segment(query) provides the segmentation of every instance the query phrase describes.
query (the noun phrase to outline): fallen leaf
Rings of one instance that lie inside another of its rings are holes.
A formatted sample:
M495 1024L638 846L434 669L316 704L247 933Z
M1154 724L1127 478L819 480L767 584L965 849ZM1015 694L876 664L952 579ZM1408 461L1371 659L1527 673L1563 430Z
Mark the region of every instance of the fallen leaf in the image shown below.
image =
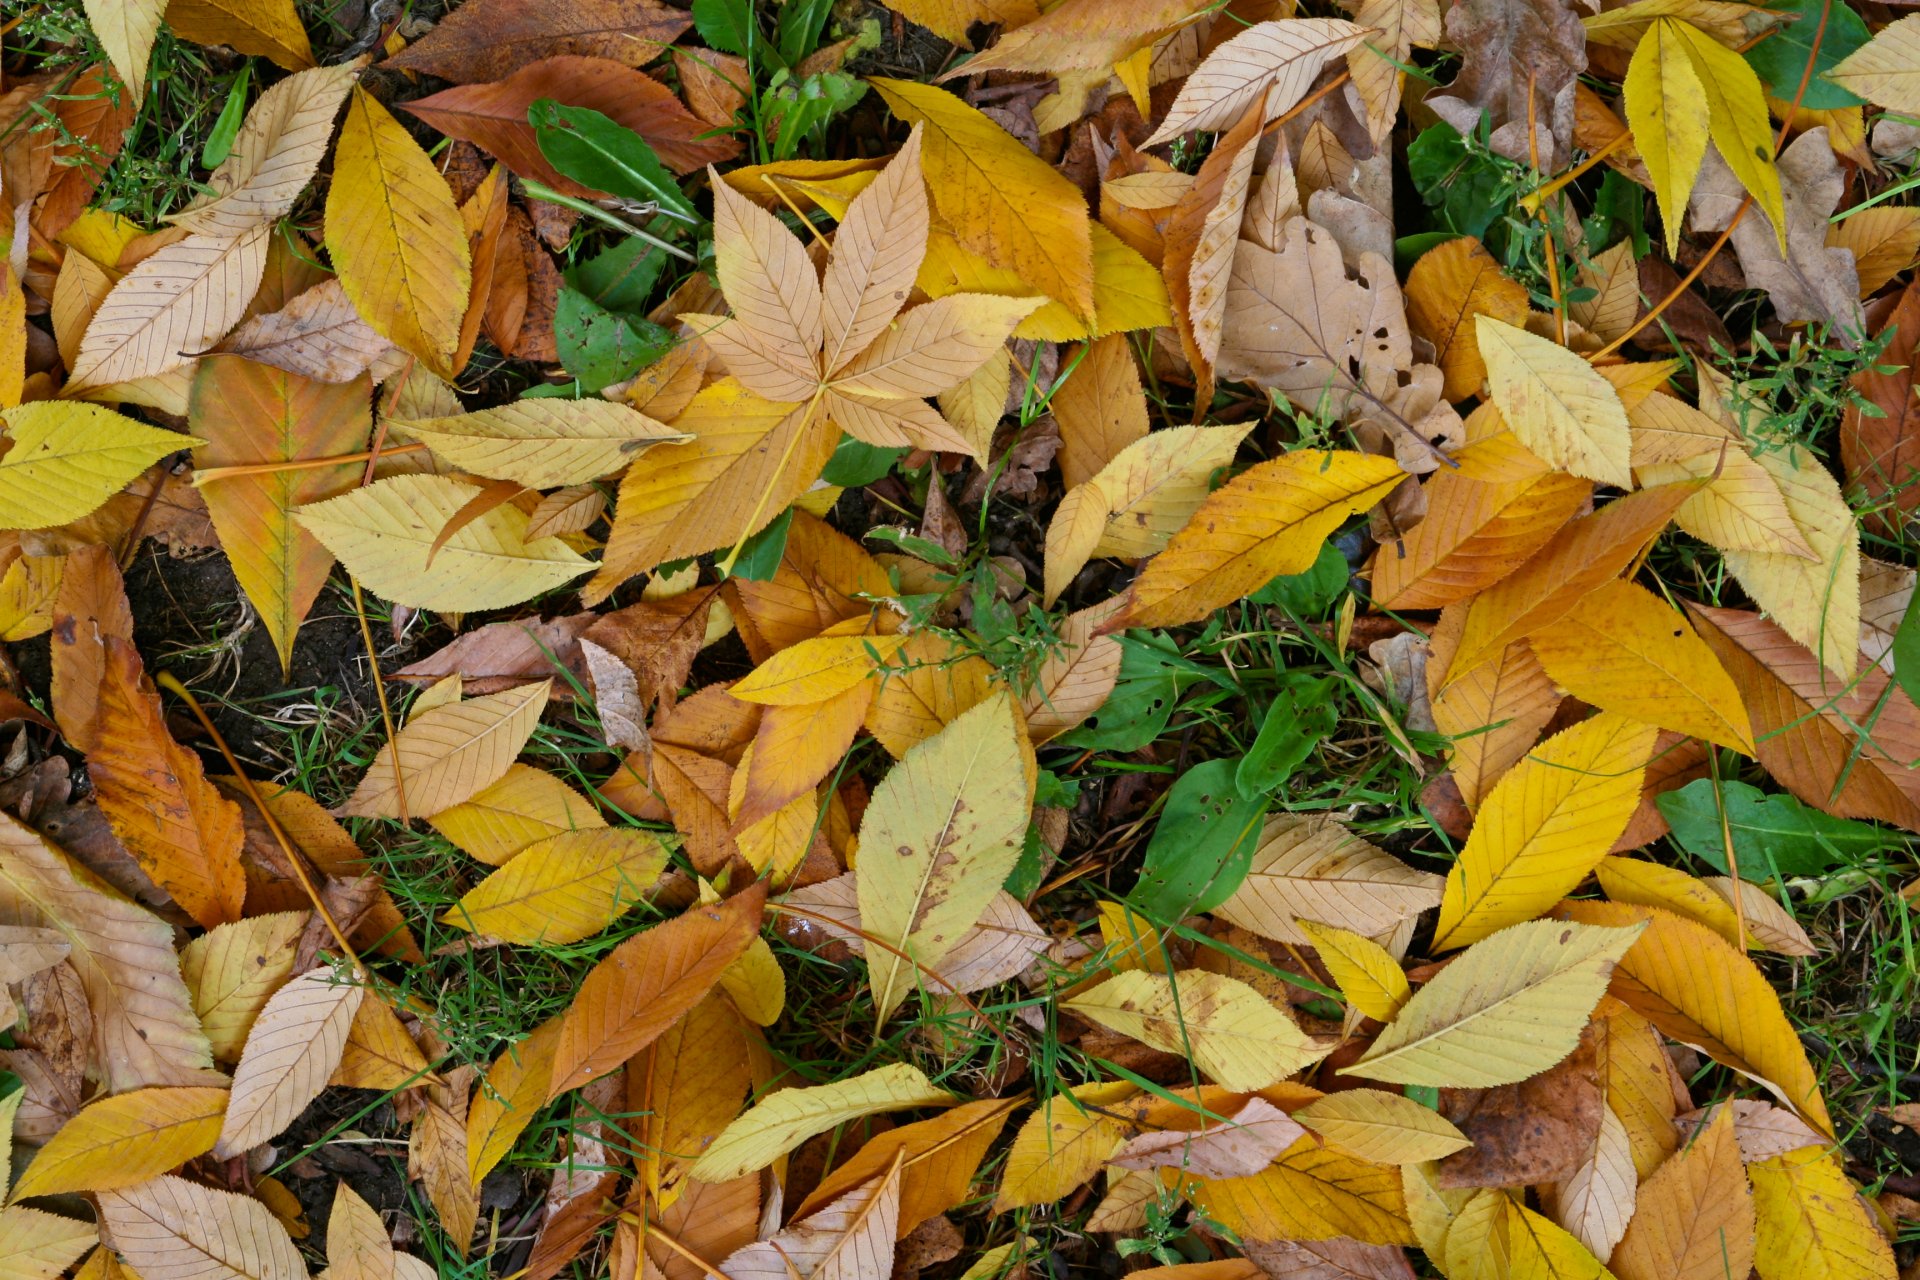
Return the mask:
M688 1171L691 1177L707 1182L721 1182L761 1169L815 1134L863 1116L907 1108L950 1105L952 1095L932 1085L919 1070L903 1063L873 1069L836 1083L812 1087L784 1089L767 1097L727 1126Z
M296 1245L278 1219L259 1201L168 1175L132 1187L105 1191L98 1196L101 1223L111 1234L115 1250L146 1280L299 1280L308 1273Z
M411 818L428 818L468 800L503 777L535 728L548 699L551 683L543 681L511 690L433 708L408 721L376 759L339 812L344 816L399 816L402 810Z
M391 59L386 65L430 74L461 83L499 79L527 65L552 56L579 55L611 58L631 66L653 60L693 23L687 13L650 0L573 0L529 6L518 0L474 0L443 18L428 34Z
M1326 1049L1308 1038L1295 1022L1242 981L1191 968L1168 977L1145 971L1124 972L1062 1003L1063 1008L1162 1051L1189 1057L1202 1074L1228 1088L1254 1090L1276 1083L1322 1056Z
M214 1151L219 1159L231 1159L281 1134L322 1091L339 1063L354 1016L367 989L340 981L330 968L316 968L293 979L273 994L254 1020L234 1074L233 1090Z
M515 854L511 861L470 890L442 918L453 927L523 945L557 946L576 942L600 932L638 904L666 865L666 852L651 834L629 828L567 832L544 839Z

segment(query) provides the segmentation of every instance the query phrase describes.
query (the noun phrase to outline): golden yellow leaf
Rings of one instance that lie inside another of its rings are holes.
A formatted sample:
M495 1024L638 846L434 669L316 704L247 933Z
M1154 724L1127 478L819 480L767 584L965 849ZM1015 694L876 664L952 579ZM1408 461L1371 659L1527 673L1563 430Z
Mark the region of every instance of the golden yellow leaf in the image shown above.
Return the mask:
M341 1060L350 1027L367 989L342 980L330 969L322 966L295 977L273 994L255 1020L234 1073L232 1094L214 1150L217 1159L231 1159L281 1134L322 1091Z
M1196 1069L1215 1082L1231 1089L1255 1090L1272 1085L1317 1060L1329 1049L1312 1041L1291 1018L1242 981L1191 968L1168 976L1142 970L1119 974L1061 1004L1081 1016L1162 1051L1190 1058Z
M329 1080L329 1086L375 1089L384 1092L406 1088L422 1082L428 1072L428 1065L419 1047L386 1000L375 991L362 1001L354 1016L340 1061Z
M764 1168L811 1136L850 1120L889 1111L952 1104L952 1095L934 1085L916 1068L901 1063L877 1068L839 1082L813 1087L784 1089L765 1098L727 1126L688 1171L692 1177L706 1182L719 1182Z
M1732 747L1751 756L1754 752L1751 723L1734 682L1684 616L1645 589L1627 580L1614 580L1583 599L1559 621L1532 634L1527 643L1550 677L1569 693L1597 707L1630 716L1645 723Z
M1123 1082L1098 1082L1076 1086L1046 1099L1022 1125L1006 1155L999 1189L992 1208L994 1212L1059 1201L1088 1181L1123 1146L1130 1128L1108 1113L1114 1105L1139 1094L1137 1086Z
M1670 257L1677 254L1679 235L1687 204L1710 140L1710 108L1700 75L1679 38L1679 24L1655 20L1637 43L1623 84L1626 121L1633 134L1633 143L1651 177Z
M1786 1105L1826 1135L1833 1131L1814 1071L1769 982L1749 960L1710 929L1657 908L1598 902L1567 902L1558 911L1565 918L1593 925L1622 926L1644 923L1644 932L1621 960L1613 978L1611 993L1650 1021L1665 1035L1691 1045L1770 1089Z
M192 235L157 250L119 280L95 310L81 341L64 393L89 392L174 372L191 363L195 354L212 348L242 317L264 273L271 227L262 225L237 235Z
M1516 438L1550 466L1584 478L1631 489L1631 436L1626 412L1616 389L1584 359L1552 341L1483 313L1474 318L1480 356L1484 360L1490 397Z
M1748 1166L1758 1235L1753 1265L1764 1280L1893 1280L1897 1269L1894 1256L1873 1215L1834 1156L1824 1148L1801 1148Z
M422 474L395 475L332 499L302 507L293 514L297 523L323 543L368 590L395 602L428 609L459 611L497 608L519 603L568 582L593 566L557 538L527 540L527 515L511 503L496 506L466 523L434 550L446 526L480 491L451 477Z
M857 895L864 932L886 944L867 951L877 1018L883 1023L917 983L919 969L934 968L974 926L1018 860L1028 822L1033 789L1025 774L1023 742L1010 697L1001 693L962 714L938 734L911 749L875 789L859 829L863 847L887 850L889 857L860 859L856 866Z
M1062 439L1057 457L1064 483L1070 490L1091 479L1127 446L1146 436L1149 428L1146 405L1138 368L1127 339L1115 333L1091 343L1077 359L1068 355L1062 365L1071 371L1049 400Z
M562 1018L551 1018L519 1041L505 1048L491 1065L469 1104L466 1126L468 1166L472 1183L477 1187L490 1171L507 1155L549 1097L554 1052L559 1040Z
M1531 475L1507 481L1484 481L1441 469L1425 483L1428 516L1401 538L1380 548L1373 563L1374 596L1382 606L1398 609L1430 609L1452 604L1496 583L1548 543L1559 528L1576 515L1591 497L1592 483L1542 467Z
M887 635L830 635L811 638L780 651L728 689L729 695L743 701L772 706L805 706L815 704L849 691L872 678L876 669L897 653L909 638L904 634Z
M1397 1083L1459 1088L1487 1087L1518 1082L1550 1068L1571 1053L1618 960L1639 937L1640 927L1596 928L1547 920L1511 925L1470 948L1412 997L1366 1053L1343 1072Z
M935 208L958 242L984 256L993 266L1007 268L1064 306L1083 323L1092 322L1095 308L1092 236L1084 197L1073 185L989 118L951 94L930 85L877 77L869 80L896 115L922 127L922 161Z
M426 419L393 419L393 424L429 446L438 457L471 474L542 489L585 483L620 469L655 443L683 443L689 438L624 405L597 399L532 398L457 416Z
M1444 1266L1449 1276L1461 1280L1485 1276L1490 1280L1526 1277L1542 1280L1611 1280L1606 1267L1571 1234L1501 1190L1483 1190L1463 1208L1453 1229L1447 1234Z
M1312 563L1326 537L1349 516L1372 507L1405 477L1393 459L1350 452L1302 450L1255 465L1206 498L1187 524L1147 565L1131 587L1124 613L1105 628L1166 626L1203 619L1213 610L1254 591L1278 575L1304 572Z
M446 1238L457 1254L465 1255L479 1215L478 1186L469 1178L466 1145L466 1116L475 1069L464 1065L454 1068L444 1084L430 1084L417 1095L419 1104L408 1139L407 1176L419 1182Z
M326 1222L327 1238L328 1280L382 1280L396 1273L397 1256L382 1217L343 1180L337 1184ZM396 1276L396 1280L406 1280L405 1276Z
M1472 944L1508 926L1540 915L1581 882L1608 852L1639 803L1642 776L1657 734L1654 728L1613 712L1604 712L1550 738L1506 774L1488 795L1465 845L1447 878L1434 944L1437 950Z
M364 89L355 86L336 145L325 215L327 248L341 284L364 321L396 345L419 358L430 372L450 378L471 282L470 252L460 215L444 176L398 121Z
M67 524L93 512L155 462L173 452L206 443L195 438L147 426L98 405L67 401L41 401L4 409L10 447L0 461L0 528L21 529L45 528Z
M1639 1206L1608 1263L1619 1280L1714 1280L1747 1273L1754 1261L1755 1207L1734 1134L1732 1108L1721 1106L1693 1144L1671 1155L1640 1189Z
M925 1220L967 1201L975 1173L1012 1112L1020 1105L1015 1099L989 1099L963 1104L930 1119L896 1127L869 1139L852 1158L832 1170L793 1213L798 1218L882 1172L899 1153L902 1157L898 1235L904 1238Z
M1454 740L1448 762L1465 804L1477 810L1492 787L1531 749L1564 700L1524 640L1509 643L1496 658L1480 663L1464 676L1453 678L1429 700L1437 729Z
M166 1172L212 1149L219 1134L229 1094L223 1088L146 1089L104 1098L79 1112L37 1153L12 1192L13 1199L132 1186Z
M1479 241L1471 237L1460 237L1441 244L1422 255L1409 274L1405 290L1407 322L1413 332L1431 342L1444 377L1443 399L1456 402L1478 392L1487 372L1471 322L1482 314L1514 327L1524 327L1531 307L1526 288L1507 277Z
M292 0L170 0L165 18L180 38L202 44L231 46L244 54L265 57L284 68L295 71L314 65L311 44Z
M1460 1213L1479 1192L1472 1189L1442 1188L1437 1181L1438 1166L1430 1161L1401 1167L1402 1190L1408 1218L1417 1244L1432 1258L1445 1259L1448 1236Z
M1610 901L1662 908L1706 926L1731 943L1739 945L1738 923L1730 902L1701 881L1676 868L1637 859L1609 856L1596 865L1594 874Z
M630 828L566 832L535 843L473 888L442 916L453 927L517 944L556 946L575 942L602 931L640 902L666 865L666 851L652 834Z
M1247 1179L1185 1179L1181 1191L1212 1220L1228 1227L1244 1239L1321 1240L1344 1236L1372 1245L1401 1245L1414 1243L1398 1169L1361 1160L1321 1143L1318 1137L1309 1133L1298 1140L1266 1170Z
M1581 263L1576 279L1576 289L1593 292L1582 301L1569 301L1568 314L1572 320L1604 342L1611 342L1626 332L1638 318L1641 307L1638 271L1632 241L1623 241Z
M0 577L0 639L10 643L27 640L47 632L53 626L53 613L64 574L64 556L38 556L22 555Z
M558 777L528 765L514 763L498 781L480 790L467 800L431 816L430 824L465 854L490 865L501 866L519 852L550 837L570 832L603 829L608 825L591 802Z
M1399 963L1380 944L1352 931L1301 919L1297 926L1311 941L1326 968L1348 1003L1368 1017L1384 1022L1391 1021L1411 995L1411 987ZM1437 1154L1416 1159L1438 1159Z
M1829 246L1847 248L1854 255L1862 299L1870 297L1920 258L1920 209L1903 206L1881 205L1857 210L1829 228L1827 242Z
M1701 486L1675 513L1676 522L1687 532L1723 550L1769 553L1809 561L1816 559L1815 551L1794 519L1782 489L1770 470L1741 446L1696 436L1690 457L1635 466L1642 484L1655 485L1691 479ZM1712 421L1665 396L1650 398L1647 407L1676 408L1690 415L1692 426ZM1636 430L1636 452L1653 443L1651 431ZM1680 437L1669 430L1661 443L1676 443Z
M1409 867L1327 815L1277 813L1267 817L1244 881L1214 912L1221 918L1279 942L1312 946L1313 938L1301 929L1300 920L1331 925L1370 937L1379 935L1440 901L1441 877Z
M317 170L332 137L333 122L360 73L357 63L350 62L296 72L268 88L249 110L226 158L206 180L211 191L166 220L194 232L234 236L273 222L288 213Z
M465 801L502 778L532 733L547 702L552 682L540 681L502 692L433 708L409 721L375 760L339 813L344 816L400 816L403 808L409 818L428 818Z
M1303 1125L1347 1153L1376 1164L1403 1165L1438 1159L1471 1146L1471 1141L1437 1112L1400 1094L1370 1089L1346 1089L1333 1092L1290 1113Z
M554 1096L608 1073L649 1044L705 996L757 934L767 891L759 882L720 904L694 906L682 915L629 938L597 964L582 982L565 1016L554 1053L549 1095Z
M305 911L289 911L251 917L215 927L181 948L180 965L197 1015L218 1060L236 1061L252 1024L271 995L292 976L296 943L310 915Z
M878 687L866 714L865 726L897 760L918 743L928 740L995 691L993 666L938 630L913 631L890 661L877 672ZM1037 736L1028 710L1029 732ZM1063 636L1072 624L1061 627ZM1039 681L1047 677L1044 668Z

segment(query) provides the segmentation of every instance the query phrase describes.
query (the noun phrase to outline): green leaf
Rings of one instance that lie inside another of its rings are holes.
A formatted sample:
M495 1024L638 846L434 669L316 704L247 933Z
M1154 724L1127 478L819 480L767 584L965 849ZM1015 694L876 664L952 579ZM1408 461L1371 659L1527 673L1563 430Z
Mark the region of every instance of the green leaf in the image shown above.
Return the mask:
M1802 107L1812 110L1827 110L1862 105L1863 99L1825 79L1824 73L1870 40L1870 31L1846 0L1784 0L1767 6L1771 12L1791 15L1781 28L1763 38L1743 55L1764 83L1769 94L1786 102L1793 102L1813 51L1812 42L1825 14L1825 26L1814 61L1815 73L1808 81Z
M691 11L696 29L708 46L722 52L744 56L748 54L754 23L751 0L693 0Z
M1864 822L1836 818L1805 805L1791 796L1764 793L1745 783L1729 780L1721 784L1727 820L1743 877L1757 880L1767 876L1819 876L1839 864L1856 862L1873 852L1897 845L1896 837ZM1656 803L1672 828L1673 837L1683 848L1725 874L1730 874L1712 779L1701 779L1658 797Z
M845 488L858 488L875 482L887 474L898 459L908 453L907 449L871 445L844 434L820 477L828 484Z
M1146 853L1141 875L1128 903L1156 922L1170 923L1195 912L1209 911L1231 896L1247 875L1267 808L1264 798L1244 799L1233 784L1240 760L1224 757L1189 768L1172 786Z
M1052 744L1102 752L1127 753L1144 747L1164 732L1183 689L1198 677L1177 665L1161 650L1130 635L1121 635L1122 661L1115 689L1104 704L1076 728L1053 739Z
M1920 590L1912 596L1894 635L1891 648L1895 680L1910 699L1920 706Z
M1449 229L1485 240L1489 229L1500 219L1506 206L1507 186L1502 170L1488 157L1470 149L1465 137L1445 123L1430 126L1415 138L1406 152L1410 175L1425 204L1439 212Z
M673 334L655 323L610 312L576 289L564 287L560 291L555 318L555 334L560 362L581 383L583 390L591 394L630 376L662 357L673 344Z
M1338 600L1348 585L1350 569L1344 553L1330 540L1321 549L1313 565L1302 574L1278 576L1247 597L1250 602L1259 605L1280 607L1298 619L1309 620L1323 617Z
M782 561L793 516L793 508L789 507L764 528L742 542L727 576L752 581L768 581L774 577Z
M543 156L562 174L594 190L659 207L693 222L699 217L672 174L640 136L597 111L562 105L550 99L540 99L530 105L528 115Z
M211 171L226 160L243 122L246 112L251 67L250 63L244 63L232 83L225 103L206 139L201 157L203 166Z
M781 7L776 27L776 42L781 56L788 65L796 65L817 48L827 18L832 9L832 0L787 0Z
M1298 680L1283 686L1268 711L1254 742L1236 771L1235 784L1239 794L1250 799L1266 796L1282 787L1297 767L1306 760L1318 743L1331 734L1339 722L1332 681L1326 679Z
M607 310L641 314L667 260L666 253L638 238L629 238L593 257L577 264L568 274L568 283Z

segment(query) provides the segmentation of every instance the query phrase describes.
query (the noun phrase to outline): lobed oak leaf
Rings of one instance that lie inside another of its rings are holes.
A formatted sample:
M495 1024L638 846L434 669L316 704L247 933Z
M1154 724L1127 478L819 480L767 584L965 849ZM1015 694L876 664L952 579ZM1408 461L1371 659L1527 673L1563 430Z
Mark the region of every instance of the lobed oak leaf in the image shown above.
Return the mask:
M1428 96L1436 115L1466 135L1478 130L1484 113L1491 128L1490 143L1495 153L1523 164L1537 164L1547 171L1557 171L1567 159L1573 130L1576 82L1587 66L1587 36L1577 13L1547 0L1468 0L1446 11L1445 31L1448 44L1464 51L1460 72L1444 92Z

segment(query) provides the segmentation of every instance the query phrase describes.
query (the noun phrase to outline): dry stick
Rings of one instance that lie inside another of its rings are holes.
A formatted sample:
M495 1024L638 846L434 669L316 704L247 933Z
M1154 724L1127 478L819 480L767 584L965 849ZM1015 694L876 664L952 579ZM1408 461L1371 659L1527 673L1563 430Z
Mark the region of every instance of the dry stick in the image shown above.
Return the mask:
M429 446L416 442L350 454L300 460L232 465L198 470L193 473L192 483L197 487L213 481L252 475L321 469L425 450Z
M1308 95L1293 107L1276 118L1263 127L1260 136L1265 137L1300 115L1310 107L1326 96L1347 83L1351 75L1350 71L1343 71L1330 82Z
M1545 238L1547 274L1558 343L1564 347L1567 340L1565 308L1563 304L1557 257L1557 245L1550 229L1549 216L1543 202L1535 211L1542 224ZM1527 113L1530 165L1536 175L1540 172L1535 88L1537 77L1536 72L1530 68L1528 79Z
M1725 228L1696 265L1667 295L1618 338L1587 358L1592 362L1611 354L1635 336L1678 300L1716 257L1753 204L1753 196L1748 192ZM1809 46L1807 62L1795 95L1776 135L1775 149L1776 157L1781 150L1808 88L1830 15L1832 0L1826 0Z
M622 1212L619 1216L620 1220L638 1228L644 1235L650 1235L659 1240L673 1251L702 1270L710 1280L730 1280L730 1278L700 1256L679 1242L659 1225L637 1215Z
M279 820L243 769L193 693L170 673L162 672L155 677L155 683L183 700L212 740L248 798L263 817L299 883L360 980L367 981L367 971L307 873L302 855L294 849Z
M395 726L360 585L356 575L348 573L355 610L372 674L372 680L393 769L396 801L399 819L403 825L411 823L405 792L404 772L398 747ZM366 458L366 466L363 472L362 487L370 483L382 451L387 429L387 420L383 417L379 423ZM410 375L413 366L411 361L399 376L404 378Z

